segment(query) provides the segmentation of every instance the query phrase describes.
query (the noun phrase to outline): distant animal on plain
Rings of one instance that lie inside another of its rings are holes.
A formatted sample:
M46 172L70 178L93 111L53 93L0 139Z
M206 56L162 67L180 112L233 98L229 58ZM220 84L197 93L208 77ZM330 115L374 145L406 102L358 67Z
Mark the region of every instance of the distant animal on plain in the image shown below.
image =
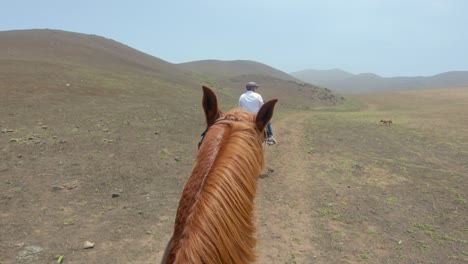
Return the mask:
M255 115L238 108L222 113L219 108L217 97L210 87L203 86L203 98L202 103L206 120L206 129L202 136L192 172L184 187L177 211L173 235L168 244L161 263L168 264L202 263L207 264L229 263L238 264L254 262L256 258L254 250L256 245L254 219L254 200L257 187L257 179L265 165L263 144L265 140L263 133L272 116L277 99L273 99L265 103Z
M387 125L388 124L389 125L393 123L392 120L381 120L380 123L384 123L382 124Z

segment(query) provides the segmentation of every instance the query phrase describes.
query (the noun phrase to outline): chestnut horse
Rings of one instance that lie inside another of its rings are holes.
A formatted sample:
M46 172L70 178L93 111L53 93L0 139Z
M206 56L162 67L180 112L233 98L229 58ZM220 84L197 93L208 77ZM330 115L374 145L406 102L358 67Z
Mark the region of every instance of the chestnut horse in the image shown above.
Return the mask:
M202 135L198 153L190 176L184 187L176 215L174 231L173 235L167 246L162 263L177 263L181 264L192 263L230 263L234 264L255 262L256 258L254 250L256 245L254 218L254 198L256 193L258 177L264 167L263 132L272 117L277 99L270 100L263 105L257 114L252 114L238 108L223 113L219 110L217 96L209 87L203 85L203 98L202 102L206 120L206 130Z

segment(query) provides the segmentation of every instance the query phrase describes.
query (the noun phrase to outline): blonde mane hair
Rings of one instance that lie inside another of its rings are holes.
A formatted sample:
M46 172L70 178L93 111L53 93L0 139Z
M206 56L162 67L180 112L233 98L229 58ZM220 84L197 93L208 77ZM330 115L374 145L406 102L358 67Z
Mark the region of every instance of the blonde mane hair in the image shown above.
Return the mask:
M256 245L254 218L254 200L256 192L258 176L264 166L263 140L262 133L258 126L258 117L240 109L235 109L221 115L216 104L217 115L210 121L209 114L205 108L207 116L207 130L202 142L191 174L183 190L176 217L174 233L168 248L167 263L250 263L256 260L254 249Z

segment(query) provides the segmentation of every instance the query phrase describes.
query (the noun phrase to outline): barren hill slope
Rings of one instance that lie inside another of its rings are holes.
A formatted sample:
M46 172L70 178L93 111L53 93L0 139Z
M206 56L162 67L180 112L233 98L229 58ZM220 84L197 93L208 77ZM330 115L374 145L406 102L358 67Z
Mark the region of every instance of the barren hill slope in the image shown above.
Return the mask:
M180 67L197 72L202 74L206 74L211 75L214 77L223 78L227 78L250 74L256 75L260 75L271 76L280 79L291 81L301 82L300 80L288 74L264 64L258 62L246 60L225 61L217 60L204 60L200 61L196 61L185 63L178 64Z
M195 77L203 82L220 89L227 94L231 95L233 99L237 97L245 91L245 83L252 81L257 82L260 86L259 92L266 98L280 98L280 104L283 104L294 107L312 107L325 104L326 105L334 104L342 100L329 90L305 83L288 74L264 64L252 61L244 60L229 61L211 60L204 60L178 64L179 67L192 71Z
M187 101L195 97L190 93L198 90L200 84L207 84L217 89L220 95L233 104L244 90L245 82L256 81L263 87L262 92L266 98L278 97L282 99L279 103L303 107L325 104L333 104L340 101L331 91L306 84L285 73L264 64L252 61L239 61L227 62L210 60L179 64L173 64L134 49L116 41L99 36L56 30L21 30L0 32L0 72L4 77L0 82L5 87L14 84L39 88L45 88L63 92L63 85L69 84L74 87L73 91L91 90L97 94L107 90L116 93L138 93L149 89L158 90L160 100L166 96L184 97ZM170 93L171 88L178 90L179 94ZM165 98L162 103L169 102L172 100Z
M216 78L210 75L200 76L167 62L140 52L117 42L97 36L53 30L23 30L0 32L0 235L0 263L45 263L58 262L52 257L63 254L67 263L157 263L172 230L175 212L182 188L193 165L200 133L206 128L201 106L201 84ZM303 107L333 103L336 98L330 91L266 75L237 75L224 80L223 84L215 87L223 110L234 106L246 80L254 80L260 83L266 97L280 97L280 103L275 111L282 112L287 105ZM97 244L95 250L83 250L82 245L86 240Z
M26 30L8 31L0 32L0 59L4 67L7 63L18 64L25 63L40 64L44 65L40 67L47 67L46 65L76 66L90 68L119 72L119 73L132 72L143 74L149 74L160 79L171 82L183 83L187 84L192 83L191 79L186 72L175 67L172 64L129 47L113 40L98 36L57 30L49 30Z

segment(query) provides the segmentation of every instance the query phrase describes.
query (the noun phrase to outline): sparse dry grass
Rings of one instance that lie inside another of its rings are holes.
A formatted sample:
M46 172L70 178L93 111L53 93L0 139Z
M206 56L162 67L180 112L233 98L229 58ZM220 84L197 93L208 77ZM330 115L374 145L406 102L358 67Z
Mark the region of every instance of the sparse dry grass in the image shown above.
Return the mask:
M168 68L163 72L152 73L152 60L146 60L137 71L132 63L106 68L112 58L100 57L90 66L60 58L48 62L4 59L0 65L0 74L7 77L0 81L0 264L18 263L20 253L31 248L41 253L29 263L52 263L55 255L62 255L67 263L157 263L170 236L180 193L192 167L200 134L204 128L200 87L186 85L191 82ZM468 259L467 237L468 135L467 108L468 88L462 88L362 95L347 99L344 104L334 107L316 105L317 95L328 98L329 92L292 83L287 86L273 78L263 77L257 81L270 84L264 98L279 97L280 101L272 121L279 144L266 148L268 165L276 171L260 179L258 204L259 263L466 263ZM224 110L236 105L246 78L258 78L254 75L225 81L199 75L197 80L216 84ZM84 240L97 243L93 250L82 250ZM394 123L388 126L379 125L380 119L392 119Z
M304 163L295 163L296 167L308 168L308 181L302 181L301 175L294 175L308 192L304 198L309 209L311 234L302 239L310 242L313 248L319 248L313 253L321 256L314 259L314 263L353 263L363 261L374 263L461 263L468 259L464 255L468 247L466 240L467 207L466 203L468 166L468 123L460 119L468 113L467 97L468 88L404 92L384 94L363 95L353 98L360 101L363 110L355 112L357 104L347 105L355 111L317 111L304 115L300 122L304 125L303 135L299 131L295 136L303 136L302 143L297 151L303 153ZM378 123L382 119L392 119L394 124L386 126ZM311 256L305 253L301 256L307 259ZM296 172L291 168L287 175ZM373 108L366 108L369 103ZM295 259L301 258L300 253ZM282 135L288 137L295 135Z

